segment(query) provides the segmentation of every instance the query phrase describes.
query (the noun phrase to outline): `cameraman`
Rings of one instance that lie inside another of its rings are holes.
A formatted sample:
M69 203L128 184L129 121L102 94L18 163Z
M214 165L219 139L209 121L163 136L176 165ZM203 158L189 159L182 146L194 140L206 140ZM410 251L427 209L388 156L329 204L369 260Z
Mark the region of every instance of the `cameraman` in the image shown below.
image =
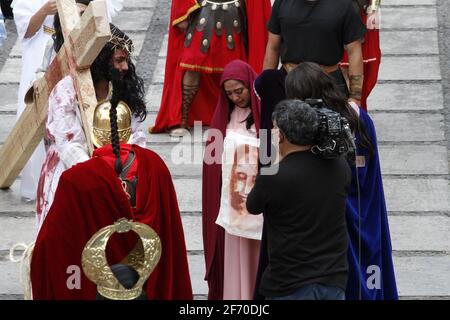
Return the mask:
M329 160L322 159L311 152L319 126L318 116L315 110L307 104L299 100L288 100L278 103L272 117L275 129L279 129L279 149L281 161L277 175L258 176L253 189L247 197L247 212L254 214L264 213L267 229L269 264L263 274L258 292L269 299L336 300L344 300L347 277L347 249L348 241L345 217L345 206L351 175L347 162L341 157Z

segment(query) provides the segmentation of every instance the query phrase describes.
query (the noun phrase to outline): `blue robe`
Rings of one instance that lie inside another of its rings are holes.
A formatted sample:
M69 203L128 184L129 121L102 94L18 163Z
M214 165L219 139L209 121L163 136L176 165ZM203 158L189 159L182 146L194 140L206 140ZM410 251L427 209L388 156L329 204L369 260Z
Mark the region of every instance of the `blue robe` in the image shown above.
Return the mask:
M368 159L368 151L360 148L357 152L360 156L364 155L366 159L366 166L358 169L358 174L361 193L361 265L360 269L358 260L359 244L358 228L359 224L358 213L358 200L356 170L352 167L352 181L347 202L347 224L350 241L349 242L348 258L349 268L346 296L346 300L359 300L359 279L361 279L362 286L361 295L362 300L389 300L398 299L395 277L392 259L392 251L379 159L375 128L371 119L366 112L360 109L360 121L365 128L375 150L374 156ZM285 99L284 82L287 75L283 68L279 70L265 70L255 81L255 90L261 100L261 129L272 129L272 113L277 103ZM262 274L268 263L266 235L264 225L261 246L261 250L255 294L255 299L265 299L257 293ZM367 280L372 283L373 270L367 273L368 266L378 266L381 274L380 289L369 289L366 284ZM356 136L358 146L360 137Z
M356 168L352 166L352 182L347 201L346 212L348 232L350 237L348 254L349 272L346 294L346 300L359 300L359 283L361 279L361 300L387 300L398 299L398 296L392 258L392 251L384 193L374 124L369 116L364 110L360 109L360 122L364 125L375 150L375 154L369 158L367 150L358 147L358 156L365 156L365 166L357 168L361 193L360 195L361 213L361 268L359 264L359 231L358 194L356 175ZM375 268L367 270L368 266L378 266L380 271L380 285L378 289L372 287L375 282L371 276L375 276ZM357 134L357 146L361 137ZM372 285L367 287L367 278Z

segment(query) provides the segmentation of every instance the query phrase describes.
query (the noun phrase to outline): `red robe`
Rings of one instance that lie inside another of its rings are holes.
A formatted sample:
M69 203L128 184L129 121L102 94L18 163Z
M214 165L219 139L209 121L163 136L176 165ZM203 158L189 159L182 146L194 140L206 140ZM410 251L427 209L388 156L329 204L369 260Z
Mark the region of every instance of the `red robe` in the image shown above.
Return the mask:
M93 158L66 171L61 176L53 204L36 240L31 263L31 280L34 299L96 299L96 285L85 276L81 266L81 257L82 251L88 240L100 229L113 223L123 217L151 226L160 237L162 245L162 253L160 261L144 286L148 299L193 299L183 230L175 192L170 173L161 158L153 152L133 145L138 163L137 203L136 209L132 209L129 201L112 166L108 162L112 153L110 145L96 150ZM110 266L119 262L135 247L137 236L131 232L124 234L114 234L108 243L107 256ZM69 266L78 266L81 271L81 288L69 290L66 283L71 275L66 272Z
M182 87L182 81L184 73L188 68L180 66L183 54L185 35L176 25L188 18L189 14L200 8L196 0L173 0L172 3L167 55L164 85L160 109L155 124L151 129L151 133L159 133L180 125L181 121ZM270 17L271 9L270 0L246 0L249 45L247 61L257 73L261 71L268 37L266 24ZM209 126L219 97L220 85L220 75L223 71L223 66L235 58L228 56L224 50L224 65L216 69L195 70L202 72L200 83L200 88L191 106L189 116L189 126L193 126L194 121L201 121L203 125ZM200 46L196 43L191 43L191 48L197 48L200 55Z
M382 56L380 46L379 31L377 28L372 30L367 30L365 34L364 41L362 45L362 49L364 65L364 78L362 91L361 106L367 112L367 99L377 82L378 78L378 74ZM346 51L344 57L341 63L342 66L348 67L348 56ZM367 15L363 12L361 12L361 18L365 26L367 19Z

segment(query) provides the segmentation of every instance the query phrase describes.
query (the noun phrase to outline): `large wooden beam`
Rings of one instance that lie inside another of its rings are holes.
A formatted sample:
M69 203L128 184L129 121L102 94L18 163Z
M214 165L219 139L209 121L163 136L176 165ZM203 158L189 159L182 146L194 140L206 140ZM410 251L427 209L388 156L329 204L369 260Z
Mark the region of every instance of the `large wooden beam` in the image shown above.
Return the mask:
M73 79L79 102L81 107L80 111L89 151L93 150L90 134L93 118L93 112L97 103L95 92L89 68L110 37L110 30L106 10L106 3L102 1L91 2L80 20L75 0L57 0L62 27L65 35L65 46L60 51L49 67L43 78L33 84L34 92L27 96L27 106L9 135L0 151L0 188L9 188L21 171L44 136L47 116L49 95L58 82L65 76L70 75Z

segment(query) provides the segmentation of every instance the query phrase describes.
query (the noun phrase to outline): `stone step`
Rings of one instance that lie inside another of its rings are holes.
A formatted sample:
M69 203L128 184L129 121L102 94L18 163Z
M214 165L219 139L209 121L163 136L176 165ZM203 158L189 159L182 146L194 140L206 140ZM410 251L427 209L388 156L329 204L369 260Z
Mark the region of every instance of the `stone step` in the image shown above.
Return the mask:
M450 255L438 256L399 256L395 256L394 252L394 264L399 295L404 298L415 297L437 296L446 299L450 298L450 279L448 276L448 267L450 264ZM19 280L19 264L2 260L0 263L0 274L2 274L4 279L9 279L9 281L1 281L0 296L9 295L21 295L22 291ZM189 267L194 294L199 295L203 295L207 294L207 283L203 280L204 274L204 259L202 255L188 255Z
M450 218L447 216L389 216L389 225L392 243L392 247L394 251L429 251L450 252Z
M437 31L393 31L383 30L380 34L380 44L383 55L389 54L393 55L404 54L418 55L419 54L439 54Z
M387 207L389 211L396 212L448 212L450 205L450 187L447 180L443 178L414 178L404 179L388 177L384 176L384 185ZM181 212L201 212L201 178L175 178L174 183ZM28 215L35 211L35 205L23 202L18 195L19 181L16 181L10 190L0 191L0 203L2 203L0 210L0 214L4 213Z
M438 56L428 56L424 57L408 56L402 57L392 56L382 57L382 62L380 66L379 77L380 81L390 80L391 81L403 81L407 80L411 81L424 80L441 80L440 63Z
M0 84L18 84L20 83L21 71L21 59L19 58L9 58L11 59L7 59L3 67L0 71Z
M124 11L131 8L154 8L156 5L157 0L128 0L125 2L124 0Z
M10 188L5 190L0 190L0 218L6 213L11 215L18 214L24 216L25 215L33 216L35 211L36 206L34 202L26 202L21 199L19 194L20 186L20 180L16 180Z
M147 31L148 27L150 24L153 14L153 8L145 8L138 10L128 11L124 10L117 16L113 19L113 23L123 31L125 32L134 31L134 32L139 31Z
M450 204L450 186L447 179L433 178L406 179L386 178L383 179L387 207L388 211L403 212L449 212Z
M405 257L394 257L395 272L399 295L404 297L425 296L439 296L449 298L450 296L450 279L449 275L450 255L448 254L444 256L415 257L417 256Z
M203 159L203 153L204 153L202 145L198 144L182 144L170 145L150 144L149 148L160 156L165 162L173 176L182 177L189 177L193 176L197 177L201 177L202 173Z
M414 175L425 174L429 175L434 174L449 174L447 149L445 146L429 145L413 145L401 146L397 145L391 146L381 145L379 148L380 161L383 174L408 175Z
M405 113L390 113L381 112L371 115L376 127L377 137L379 142L394 142L443 141L445 140L444 131L444 119L442 114Z
M28 244L34 241L36 237L36 221L34 215L30 216L10 216L8 215L4 216L0 212L0 251L10 250L12 246L18 243ZM199 251L203 250L202 233L202 228L201 215L186 215L182 214L182 220L187 250L192 251Z
M443 96L442 85L439 83L428 83L418 84L410 83L406 84L400 83L378 83L370 94L368 101L369 114L373 111L408 111L412 110L416 111L421 110L434 111L443 109Z
M161 84L157 84L159 85L151 85L148 90L147 92L146 99L147 110L154 112L158 112L160 108L160 102L161 104L163 85Z
M393 250L405 252L409 251L414 252L450 252L450 219L445 216L399 216L395 215L389 217L389 221ZM2 216L0 213L0 251L8 251L15 243L23 243L28 244L35 240L35 232L36 228L34 216L25 217L21 216ZM202 219L200 214L190 215L182 214L182 220L187 250L191 252L199 252L203 251L202 229Z
M384 30L389 29L424 29L437 28L438 23L437 18L437 12L435 7L406 7L394 7L396 8L388 7L382 8L381 28ZM386 5L383 1L382 6ZM412 2L408 2L408 4Z
M436 0L383 0L382 4L382 8L384 8L386 6L391 6L395 5L396 6L403 5L407 6L412 5L434 5L436 4Z
M0 96L2 97L2 101L0 103L0 112L11 112L15 113L17 110L17 95L19 87L19 84L5 85L0 84Z
M2 279L8 279L8 281L0 281L0 297L10 295L19 295L23 294L22 287L20 283L20 264L7 261L2 257L0 259L0 274L2 275ZM203 280L205 271L203 255L188 255L189 270L194 294L197 295L202 295L207 294L207 283Z

